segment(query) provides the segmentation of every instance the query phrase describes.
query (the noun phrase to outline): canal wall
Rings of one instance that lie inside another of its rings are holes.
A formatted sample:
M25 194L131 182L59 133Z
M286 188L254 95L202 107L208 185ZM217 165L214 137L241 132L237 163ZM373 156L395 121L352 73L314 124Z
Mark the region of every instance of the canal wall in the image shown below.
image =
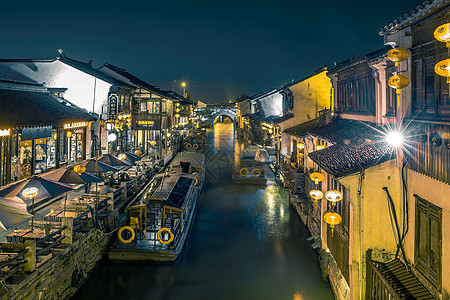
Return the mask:
M336 262L331 253L319 247L319 258L323 276L324 279L329 281L333 291L336 300L350 300L350 289L343 275L338 267ZM310 199L304 198L300 195L291 194L289 202L300 218L302 222L310 232L313 239L321 237L321 227L320 209L315 209L313 204Z
M74 295L84 282L105 253L108 244L111 238L112 234L105 234L100 229L92 228L88 233L77 233L71 245L53 250L45 257L40 257L38 261L35 261L35 268L33 272L28 272L24 278L18 277L11 282L6 283L4 281L0 290L0 299L66 299ZM28 244L29 256L33 258L33 245Z

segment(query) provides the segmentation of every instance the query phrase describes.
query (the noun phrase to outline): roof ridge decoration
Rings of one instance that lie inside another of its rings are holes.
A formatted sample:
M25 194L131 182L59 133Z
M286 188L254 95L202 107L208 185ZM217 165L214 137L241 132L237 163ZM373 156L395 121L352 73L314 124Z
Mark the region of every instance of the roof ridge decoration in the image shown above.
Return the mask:
M402 16L396 19L389 24L381 28L380 29L379 35L383 36L394 33L404 28L430 16L438 11L448 7L450 5L450 1L446 0L433 0L429 1L427 0L417 6L413 9L406 13Z

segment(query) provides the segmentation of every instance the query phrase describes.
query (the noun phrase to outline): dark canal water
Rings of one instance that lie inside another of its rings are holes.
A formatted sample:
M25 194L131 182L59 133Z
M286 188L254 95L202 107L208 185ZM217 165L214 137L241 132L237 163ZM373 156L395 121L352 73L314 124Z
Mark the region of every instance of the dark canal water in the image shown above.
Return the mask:
M322 278L316 254L306 239L308 234L296 214L289 206L288 193L269 176L266 186L234 185L231 179L231 168L241 148L234 142L233 124L216 124L215 129L208 133L208 147L206 151L208 162L207 183L199 203L196 220L194 224L182 257L172 265L132 265L116 264L105 260L73 299L147 299L151 300L172 299L188 300L193 299L243 299L247 300L260 299L290 299L294 300L313 299L333 299L330 287Z

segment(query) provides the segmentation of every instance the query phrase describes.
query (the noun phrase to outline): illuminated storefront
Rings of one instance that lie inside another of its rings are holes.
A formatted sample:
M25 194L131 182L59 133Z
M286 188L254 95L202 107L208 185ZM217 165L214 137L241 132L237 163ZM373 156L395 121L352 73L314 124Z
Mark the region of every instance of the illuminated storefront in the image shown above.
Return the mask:
M95 117L73 105L56 96L40 85L23 85L0 81L0 100L4 99L9 101L2 101L3 105L0 115L0 150L1 154L0 175L0 185L28 177L34 174L39 174L55 168L81 160L86 158L86 137L90 122L95 121Z

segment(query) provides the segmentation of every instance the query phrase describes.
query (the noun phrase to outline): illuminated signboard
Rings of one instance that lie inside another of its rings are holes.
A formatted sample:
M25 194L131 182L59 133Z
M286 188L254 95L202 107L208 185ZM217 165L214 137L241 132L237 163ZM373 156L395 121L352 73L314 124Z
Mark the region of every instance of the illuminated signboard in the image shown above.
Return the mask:
M139 120L134 120L132 123L132 129L135 130L145 130L160 129L161 124L161 120L160 116L146 116L146 117Z
M144 120L140 120L139 122L138 120L138 125L142 125L146 126L145 125L149 126L153 126L155 122L153 121Z
M70 123L64 124L64 129L71 129L75 128L86 127L88 124L88 122L73 122L75 123Z
M5 130L0 130L0 137L6 136L10 136L11 132L11 129L3 129Z
M109 98L108 99L108 120L113 120L117 119L117 114L118 98L116 94L110 94Z

